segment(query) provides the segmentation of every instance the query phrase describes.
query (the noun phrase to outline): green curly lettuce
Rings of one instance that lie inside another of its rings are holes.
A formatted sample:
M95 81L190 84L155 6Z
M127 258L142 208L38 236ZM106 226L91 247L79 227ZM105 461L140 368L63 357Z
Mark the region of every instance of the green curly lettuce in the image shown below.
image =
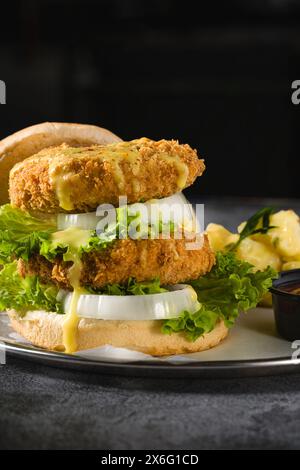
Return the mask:
M262 271L254 271L254 267L249 263L238 259L232 252L225 253L220 252L216 254L216 264L209 273L189 283L195 290L201 306L199 310L193 314L185 311L179 318L164 321L162 328L163 333L168 334L175 332L185 332L188 338L193 341L202 335L211 331L220 319L224 320L226 326L231 328L239 314L257 306L257 305L264 295L272 285L272 280L277 277L277 273L270 267Z
M111 231L105 231L101 236L101 237L98 236L96 231L91 231L91 235L86 245L81 246L79 251L81 256L85 253L89 253L93 251L102 250L104 250L110 247L117 238L116 234L115 234Z
M51 233L56 230L56 225L55 220L51 218L45 219L40 219L32 216L26 212L25 212L8 204L0 207L0 262L2 264L11 262L15 258L21 258L27 261L33 253L38 252L42 243L51 238Z
M212 331L215 327L220 318L221 317L217 313L202 306L196 313L192 314L185 310L178 318L163 321L162 330L164 334L180 333L184 333L189 341L194 341L201 336L206 333Z
M4 266L4 267L0 272L0 311L4 310L15 309L21 314L29 310L44 310L52 312L63 313L63 304L57 300L58 291L59 289L53 285L45 285L40 282L37 276L30 276L23 278L18 274L16 261L15 261Z
M121 296L130 295L143 295L156 294L160 293L167 292L167 289L161 287L159 278L156 278L150 281L138 282L134 278L129 278L126 284L122 285L118 284L107 284L104 288L100 289L95 289L89 286L88 290L92 293L100 295L117 295Z

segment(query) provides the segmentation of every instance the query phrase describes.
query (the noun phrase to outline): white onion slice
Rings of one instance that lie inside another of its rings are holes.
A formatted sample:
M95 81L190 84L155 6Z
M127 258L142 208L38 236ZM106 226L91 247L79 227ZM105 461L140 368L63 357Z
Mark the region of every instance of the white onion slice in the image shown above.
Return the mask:
M60 213L57 217L57 225L58 231L64 230L70 227L74 227L79 228L85 230L95 230L96 226L99 221L99 217L96 216L96 212L90 212L92 213L70 214L66 214Z
M145 203L148 211L148 216L150 220L152 212L152 215L154 206L160 213L163 222L167 223L171 220L175 223L179 224L184 225L185 221L190 222L195 219L195 213L191 203L187 200L183 193L180 192L166 198L158 199L154 199L150 200Z
M185 221L191 222L195 220L195 214L192 206L181 192L179 192L169 197L158 199L152 199L142 204L146 209L145 213L148 218L149 224L151 220L151 212L154 218L154 211L157 210L160 212L163 222L167 223L171 220L175 223L183 225ZM62 213L58 214L57 221L58 230L64 230L70 227L75 227L87 230L95 230L97 225L100 221L100 217L96 215L96 211L91 213L71 214L64 214ZM131 211L139 211L139 206L143 203L138 203L134 204L128 205ZM141 218L145 223L144 217Z
M170 291L163 293L145 295L129 296L101 295L80 295L77 309L77 313L79 317L107 320L161 320L179 317L184 310L194 313L198 310L200 305L197 299L197 295L193 288L188 285L180 284L175 286L169 287ZM65 312L70 304L72 294L68 293L65 298L64 305Z

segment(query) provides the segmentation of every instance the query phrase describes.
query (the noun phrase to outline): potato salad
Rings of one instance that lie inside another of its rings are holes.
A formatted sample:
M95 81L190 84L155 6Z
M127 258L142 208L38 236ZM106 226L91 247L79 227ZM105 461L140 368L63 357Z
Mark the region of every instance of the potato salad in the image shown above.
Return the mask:
M292 210L283 210L276 212L269 208L266 208L261 210L253 216L246 222L241 223L238 227L236 234L231 232L221 225L213 223L209 224L206 229L212 249L216 252L219 251L234 251L237 257L252 264L256 270L263 270L269 265L277 271L282 271L300 268L300 225L298 215Z

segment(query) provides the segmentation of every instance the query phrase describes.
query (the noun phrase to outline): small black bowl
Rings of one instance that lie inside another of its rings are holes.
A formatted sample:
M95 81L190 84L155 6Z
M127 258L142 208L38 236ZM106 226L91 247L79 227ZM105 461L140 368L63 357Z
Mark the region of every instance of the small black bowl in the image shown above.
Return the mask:
M293 294L287 291L295 287L300 287L300 268L288 271L284 271L279 274L279 278L273 281L273 285L270 289L272 296L273 306L277 330L280 336L290 341L300 339L300 295Z

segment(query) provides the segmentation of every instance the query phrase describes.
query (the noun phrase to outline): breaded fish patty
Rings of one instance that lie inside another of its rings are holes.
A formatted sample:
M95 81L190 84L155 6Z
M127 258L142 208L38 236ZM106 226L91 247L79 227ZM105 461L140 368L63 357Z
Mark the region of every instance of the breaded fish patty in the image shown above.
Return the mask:
M82 259L82 271L80 283L83 286L90 286L96 288L100 288L113 283L123 284L130 278L134 278L138 281L152 280L158 277L162 285L179 283L195 279L210 271L215 261L214 255L209 245L208 239L205 234L201 248L194 250L187 250L186 246L187 240L181 239L131 240L133 239L116 240L111 247L104 250L96 250L84 255ZM70 288L68 277L68 271L72 263L63 261L58 258L52 263L40 255L36 255L29 260L28 264L20 259L18 266L21 276L32 275L38 275L42 282L53 282L63 288Z
M95 210L99 204L106 203L118 205L120 196L127 196L128 203L132 203L157 198L167 197L192 184L196 178L202 174L205 168L204 161L198 158L197 153L187 144L181 145L176 141L161 140L157 142L146 138L142 138L128 142L121 142L105 146L99 145L88 147L73 148L64 144L58 147L48 148L16 165L10 172L10 197L12 205L31 212L57 213L62 212L85 212Z

